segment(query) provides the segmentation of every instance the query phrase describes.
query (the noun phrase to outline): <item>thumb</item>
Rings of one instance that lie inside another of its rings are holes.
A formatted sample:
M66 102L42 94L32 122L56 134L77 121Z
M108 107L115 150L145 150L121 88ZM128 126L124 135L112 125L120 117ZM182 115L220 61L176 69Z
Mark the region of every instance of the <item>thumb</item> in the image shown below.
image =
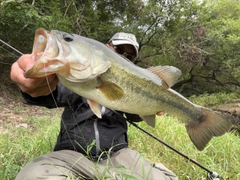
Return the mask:
M33 59L31 54L25 54L23 55L19 58L17 62L19 67L24 71L26 71L32 68L35 63Z

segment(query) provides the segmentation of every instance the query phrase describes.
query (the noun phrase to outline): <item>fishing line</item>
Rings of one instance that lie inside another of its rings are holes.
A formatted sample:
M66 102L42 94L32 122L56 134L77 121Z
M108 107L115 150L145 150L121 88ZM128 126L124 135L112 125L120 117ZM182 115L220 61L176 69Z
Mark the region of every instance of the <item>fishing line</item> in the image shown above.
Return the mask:
M2 40L0 38L0 42L1 42L5 45L11 48L16 51L16 49L11 46ZM11 52L5 48L1 46L1 48L10 54L12 54L14 56L19 57L17 55ZM2 64L9 65L13 65L11 63L1 62L0 63ZM17 52L21 54L21 52L17 50L18 51Z
M190 158L186 155L182 153L166 143L155 136L137 125L137 124L129 120L121 115L117 112L113 110L112 110L119 118L128 122L135 127L151 137L167 147L173 151L186 159L190 162L191 162L207 172L207 179L210 180L218 180L223 179L215 172L210 170L194 160ZM46 76L46 80L51 94L57 109L58 109L58 106L51 89L49 81L47 75L47 74L45 71ZM1 42L11 48L17 52L22 55L24 53L22 53L16 49L0 39L0 43ZM63 125L65 128L66 131L65 123L63 121ZM68 136L70 135L67 132ZM45 67L44 68L45 70ZM70 137L69 138L70 140ZM72 144L72 141L71 142Z
M45 64L44 62L44 69L45 77L49 90L55 105L58 110L58 106L53 94L52 91L48 78L46 71L45 67L46 69Z
M59 109L59 108L52 92L49 81L47 75L46 70L45 73L46 79L48 86L48 87L50 91L52 98L57 109ZM21 55L23 55L23 53L18 50L4 41L0 39L0 42L9 47ZM76 147L72 144L74 144L71 139L69 134L68 132L67 134L69 139L73 147ZM66 125L64 121L62 121L64 127L66 131L67 132L67 130ZM45 69L45 63L44 65L44 71ZM9 50L8 52L12 54ZM18 56L14 54L14 55L18 57ZM5 50L7 51L6 48Z
M52 90L48 79L47 73L45 67L46 69L45 64L44 62L44 70L47 84L50 91L50 93L54 102L55 105L58 110L60 108L58 106ZM67 127L64 121L61 119L61 123L62 122L66 132L67 132L67 135L72 145L72 148L73 146L76 151L73 141L71 139L71 138L67 130Z
M10 54L14 56L19 57L19 56L13 53L7 49L1 46L1 50L2 49Z

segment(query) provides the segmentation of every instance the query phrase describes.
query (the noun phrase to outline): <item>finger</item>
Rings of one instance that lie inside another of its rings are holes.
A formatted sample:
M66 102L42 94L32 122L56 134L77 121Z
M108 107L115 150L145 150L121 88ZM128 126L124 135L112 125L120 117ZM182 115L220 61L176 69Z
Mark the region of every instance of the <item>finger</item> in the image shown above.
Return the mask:
M159 116L164 115L164 112L163 111L160 111L155 114Z
M52 93L56 88L56 86L54 86L48 85L50 86L46 86L40 87L34 90L28 91L27 94L28 94L32 97L46 96Z
M20 68L24 71L26 71L32 68L35 63L31 54L25 54L21 56L17 61L17 62L19 66L19 68Z
M57 77L54 73L54 75L51 75L44 77L34 79L36 78L26 78L26 81L27 79L30 83L34 84L35 87L39 87L46 86L49 84L55 83L56 80L54 79Z
M55 90L56 90L57 85L59 81L57 77L58 76L54 76L54 78L50 81L52 82L48 82L45 78L44 81L44 83L41 83L41 86L39 85L33 89L28 88L24 89L24 87L20 89L25 90L26 91L22 91L28 94L33 97L44 96L48 95L54 91Z
M40 80L37 87L50 87L55 90L56 87L59 81L57 76L55 75L51 75L44 77L40 83Z

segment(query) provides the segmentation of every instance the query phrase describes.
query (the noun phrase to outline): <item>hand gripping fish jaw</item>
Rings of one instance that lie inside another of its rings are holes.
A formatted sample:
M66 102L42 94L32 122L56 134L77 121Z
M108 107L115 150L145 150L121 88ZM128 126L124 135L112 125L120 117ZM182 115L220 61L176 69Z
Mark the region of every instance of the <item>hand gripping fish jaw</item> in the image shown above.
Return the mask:
M178 80L181 72L178 68L171 66L157 66L146 69L135 65L120 56L104 44L89 38L56 30L48 31L39 28L36 32L33 52L36 62L32 69L28 70L25 74L26 77L44 77L49 74L53 73L57 74L60 82L66 87L77 94L87 99L92 110L101 119L101 106L114 110L134 114L138 114L148 125L155 126L155 116L157 112L162 111L168 114L176 117L184 123L188 134L191 140L198 150L203 150L211 139L215 136L220 136L229 131L232 125L227 118L209 109L202 107L191 102L186 98L171 88Z
M189 161L197 165L201 168L205 170L206 172L207 170L207 179L210 180L223 180L223 178L219 176L216 172L212 171L210 171L206 168L201 165L192 159L191 159L182 153L178 151L172 147L162 141L145 130L141 128L134 123L130 121L127 122L129 122L139 129L143 131L145 133L149 135L153 138L159 142L163 144L172 150L185 158ZM20 54L24 54L20 52L11 46L1 40L1 42L7 45L14 50ZM34 70L29 70L27 74L25 75L27 76L33 74L31 75L35 76L34 72L31 72ZM123 118L125 118L121 115L119 115L120 119ZM70 40L68 39L67 39L68 41ZM125 120L127 120L126 118Z

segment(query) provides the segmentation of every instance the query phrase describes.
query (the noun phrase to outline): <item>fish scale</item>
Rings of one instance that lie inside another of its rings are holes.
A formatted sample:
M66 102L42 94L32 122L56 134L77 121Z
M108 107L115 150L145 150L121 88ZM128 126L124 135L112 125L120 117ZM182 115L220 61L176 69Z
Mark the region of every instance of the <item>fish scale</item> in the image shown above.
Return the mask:
M146 69L137 66L128 60L122 57L110 49L105 45L95 40L77 35L55 30L47 31L43 28L36 30L32 54L36 62L34 66L24 74L27 77L43 77L50 74L56 74L63 85L81 96L86 98L92 111L101 119L101 105L114 110L140 115L147 124L155 127L155 114L160 111L176 116L185 124L187 132L194 145L200 150L203 150L212 137L216 136L220 136L229 131L232 125L226 117L207 108L194 104L177 92L170 88L178 79L182 72L173 66L159 66ZM48 64L47 68L44 64Z

